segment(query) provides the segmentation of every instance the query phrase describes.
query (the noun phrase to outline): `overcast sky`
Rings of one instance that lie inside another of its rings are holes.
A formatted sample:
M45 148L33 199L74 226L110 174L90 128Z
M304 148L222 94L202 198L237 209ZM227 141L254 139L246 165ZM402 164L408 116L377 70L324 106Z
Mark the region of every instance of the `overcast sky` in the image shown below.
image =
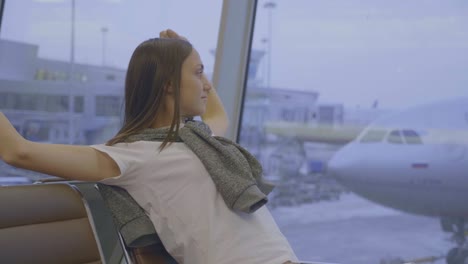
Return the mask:
M468 96L468 1L462 0L296 0L276 0L277 6L271 10L272 20L271 83L275 88L318 91L323 102L344 103L348 106L370 107L376 99L382 107L399 108L421 103L459 96ZM103 27L107 27L106 64L126 69L131 53L138 43L148 38L156 36L160 30L170 27L187 36L199 50L209 73L213 70L214 57L210 53L216 46L222 4L222 0L76 0L76 62L102 65ZM7 0L1 34L2 38L40 45L39 57L68 60L70 48L70 0L47 0L41 0ZM262 7L266 1L260 0L257 10L253 48L266 51L267 45L261 39L268 39L268 9ZM258 78L264 78L266 69L264 63L260 65Z

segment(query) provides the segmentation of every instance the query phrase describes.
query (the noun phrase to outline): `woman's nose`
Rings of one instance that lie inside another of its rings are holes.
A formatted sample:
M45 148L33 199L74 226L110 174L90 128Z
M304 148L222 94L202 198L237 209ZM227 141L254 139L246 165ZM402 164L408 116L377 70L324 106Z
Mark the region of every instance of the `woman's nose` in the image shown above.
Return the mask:
M205 83L204 85L204 89L207 93L208 92L212 89L212 87L210 83Z
M209 92L212 88L212 86L210 82L206 77L206 75L203 79L203 87L206 92Z

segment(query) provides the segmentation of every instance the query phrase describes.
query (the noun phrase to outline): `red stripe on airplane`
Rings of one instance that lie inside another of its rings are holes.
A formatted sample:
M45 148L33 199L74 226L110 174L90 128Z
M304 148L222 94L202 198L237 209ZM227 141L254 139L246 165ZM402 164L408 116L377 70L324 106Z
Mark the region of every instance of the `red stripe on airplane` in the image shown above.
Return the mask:
M425 169L429 167L429 164L425 163L413 163L412 166L412 168L417 169Z

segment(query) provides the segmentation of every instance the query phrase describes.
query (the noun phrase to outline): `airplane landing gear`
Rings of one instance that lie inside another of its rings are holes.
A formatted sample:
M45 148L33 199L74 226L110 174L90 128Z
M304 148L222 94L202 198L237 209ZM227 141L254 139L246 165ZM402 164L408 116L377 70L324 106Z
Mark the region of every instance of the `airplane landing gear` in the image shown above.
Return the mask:
M467 264L468 262L468 249L458 248L460 247L454 247L456 248L452 248L448 253L446 257L446 263L449 264Z
M457 243L457 247L452 248L448 253L446 257L446 264L468 264L468 245L465 236L465 232L466 226L465 228L466 220L464 219L442 219L441 221L444 231L449 231L453 232L453 240Z

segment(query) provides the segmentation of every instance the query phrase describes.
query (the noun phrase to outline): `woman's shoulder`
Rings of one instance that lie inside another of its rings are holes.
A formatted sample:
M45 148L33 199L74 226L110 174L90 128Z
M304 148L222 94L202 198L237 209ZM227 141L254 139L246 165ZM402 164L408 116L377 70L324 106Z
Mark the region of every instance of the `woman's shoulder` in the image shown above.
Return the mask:
M118 143L111 145L104 144L99 144L91 145L90 147L94 148L101 151L105 152L112 157L119 157L122 159L137 161L142 161L146 160L148 156L159 152L159 147L161 143L159 142L138 141L129 143L125 142Z

